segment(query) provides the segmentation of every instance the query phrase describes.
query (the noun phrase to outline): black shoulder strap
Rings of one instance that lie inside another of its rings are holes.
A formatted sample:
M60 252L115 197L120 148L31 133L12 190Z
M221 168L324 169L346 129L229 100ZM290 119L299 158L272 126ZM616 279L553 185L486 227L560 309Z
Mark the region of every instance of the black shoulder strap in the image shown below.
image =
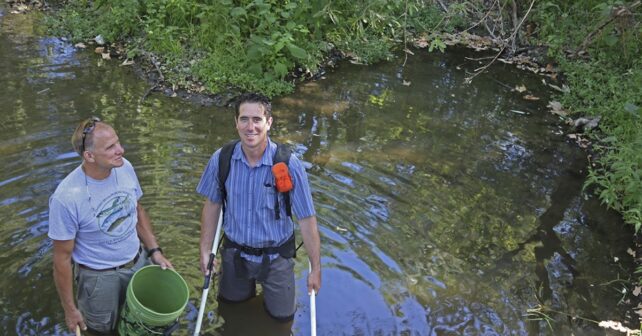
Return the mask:
M273 164L277 164L277 163L281 162L285 163L288 168L289 172L289 162L292 152L290 146L286 144L277 143L277 148L275 153L273 157ZM287 193L283 193L286 209L286 214L288 217L292 217L291 205L290 198L290 192L285 192ZM276 214L276 218L279 219L280 217L280 211L278 208L278 201L275 205Z
M223 212L225 209L225 205L227 201L227 194L226 190L225 183L229 174L232 154L236 145L240 140L235 140L225 144L221 149L219 157L218 181L219 189L222 195L222 200Z
M277 149L274 155L273 160L273 164L280 163L278 162L283 162L287 165L289 165L290 155L291 157L292 152L290 146L286 144L283 144L277 143Z

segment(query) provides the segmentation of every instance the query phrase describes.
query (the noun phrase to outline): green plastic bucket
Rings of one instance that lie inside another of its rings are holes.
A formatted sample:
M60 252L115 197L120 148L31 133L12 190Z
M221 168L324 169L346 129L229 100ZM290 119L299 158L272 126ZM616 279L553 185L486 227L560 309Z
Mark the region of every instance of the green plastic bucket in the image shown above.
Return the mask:
M163 270L157 265L150 265L142 268L135 273L128 285L125 305L122 311L118 329L120 336L131 335L162 334L167 329L174 325L184 310L189 298L189 289L183 278L176 271L169 269Z

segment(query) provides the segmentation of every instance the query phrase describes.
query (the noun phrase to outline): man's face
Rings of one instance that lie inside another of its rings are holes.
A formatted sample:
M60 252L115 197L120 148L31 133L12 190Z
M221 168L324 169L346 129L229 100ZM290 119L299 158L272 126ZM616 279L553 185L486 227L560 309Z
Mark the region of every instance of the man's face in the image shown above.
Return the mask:
M247 149L260 149L262 147L267 145L267 133L271 127L272 117L266 119L263 105L256 103L244 103L240 105L239 114L236 120L236 127L242 143Z
M91 154L91 158L93 158L93 162L102 168L109 169L122 166L124 162L123 161L124 149L120 144L118 136L112 127L98 123L93 133L93 146L89 151Z

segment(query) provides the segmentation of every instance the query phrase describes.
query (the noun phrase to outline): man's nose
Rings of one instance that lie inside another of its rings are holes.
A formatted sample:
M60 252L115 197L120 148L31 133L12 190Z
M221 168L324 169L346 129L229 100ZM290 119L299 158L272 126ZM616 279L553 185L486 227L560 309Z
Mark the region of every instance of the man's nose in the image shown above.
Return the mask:
M125 150L123 146L120 144L116 145L118 146L117 148L117 152L122 155L123 153L124 155Z

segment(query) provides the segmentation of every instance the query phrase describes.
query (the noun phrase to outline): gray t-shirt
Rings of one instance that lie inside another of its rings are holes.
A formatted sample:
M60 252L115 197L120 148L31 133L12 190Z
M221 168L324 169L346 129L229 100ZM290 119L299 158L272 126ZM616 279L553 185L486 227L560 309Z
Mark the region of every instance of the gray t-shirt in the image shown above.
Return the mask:
M80 166L70 173L59 185L49 201L49 229L48 236L54 240L70 240L75 239L75 243L72 257L75 262L96 269L102 269L114 267L128 262L133 259L138 251L140 244L136 229L137 221L137 201L143 195L136 174L130 162L124 159L124 163L121 167L113 168L110 175L104 180L95 180L86 175Z

